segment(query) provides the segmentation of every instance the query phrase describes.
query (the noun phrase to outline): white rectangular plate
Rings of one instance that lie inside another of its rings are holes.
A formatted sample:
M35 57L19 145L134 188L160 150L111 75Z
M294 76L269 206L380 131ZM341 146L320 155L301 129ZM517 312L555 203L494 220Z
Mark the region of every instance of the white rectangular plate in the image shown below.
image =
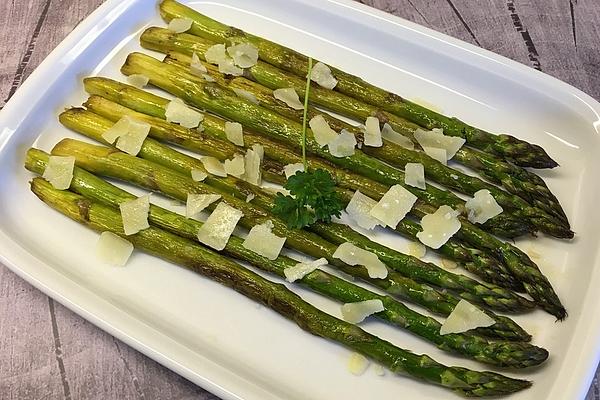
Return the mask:
M49 209L30 193L27 182L32 176L22 168L26 148L34 145L48 151L63 136L78 136L59 126L56 116L66 106L81 104L85 97L80 78L96 74L123 79L118 70L128 52L139 49L137 39L142 28L161 23L153 3L145 0L109 0L86 20L46 59L0 113L0 260L27 281L118 338L224 399L266 400L271 399L436 399L453 397L445 390L404 377L376 375L372 368L359 378L349 374L346 368L348 350L300 331L295 325L231 291L180 268L142 254L136 254L126 268L107 268L92 257L97 235ZM274 40L354 73L410 99L426 100L444 111L495 132L508 132L542 145L562 166L542 173L563 204L578 236L570 243L542 237L535 241L535 251L544 256L537 262L556 287L570 314L566 322L556 323L550 315L539 312L516 318L534 335L535 343L549 349L552 358L539 370L510 374L535 380L533 388L516 395L513 399L583 399L599 360L600 312L595 290L600 286L597 227L600 223L600 213L597 206L600 132L600 105L582 92L543 74L496 55L416 25L346 0L220 0L186 2L220 20ZM449 356L429 344L385 324L371 321L364 328L402 347L425 353L445 363L483 369L481 364ZM306 300L339 317L339 305L294 287ZM376 238L402 250L407 242L379 231ZM517 244L527 251L533 244L523 240Z

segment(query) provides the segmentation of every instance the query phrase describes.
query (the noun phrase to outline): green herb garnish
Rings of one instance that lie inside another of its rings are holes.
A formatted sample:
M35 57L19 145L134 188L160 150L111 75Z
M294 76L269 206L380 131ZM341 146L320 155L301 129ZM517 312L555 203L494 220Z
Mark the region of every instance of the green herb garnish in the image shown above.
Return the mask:
M284 186L285 189L289 190L291 195L284 195L279 193L276 198L272 212L287 222L288 228L302 228L318 221L330 222L333 216L340 217L343 204L335 189L335 182L329 172L323 169L309 170L306 155L307 114L311 80L311 76L313 60L308 58L308 69L304 101L302 137L302 154L304 171L299 171L289 178Z

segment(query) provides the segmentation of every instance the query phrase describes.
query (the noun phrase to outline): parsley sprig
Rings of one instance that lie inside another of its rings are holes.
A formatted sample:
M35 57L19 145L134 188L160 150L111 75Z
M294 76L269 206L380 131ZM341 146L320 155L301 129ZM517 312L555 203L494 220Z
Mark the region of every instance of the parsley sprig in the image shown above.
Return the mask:
M335 182L329 172L323 169L309 169L306 157L307 116L313 60L309 57L307 79L304 100L304 106L302 132L302 155L304 171L300 171L289 177L283 188L289 190L290 195L277 194L272 212L283 219L290 228L301 228L312 224L317 221L330 222L333 216L340 217L343 204L335 189Z

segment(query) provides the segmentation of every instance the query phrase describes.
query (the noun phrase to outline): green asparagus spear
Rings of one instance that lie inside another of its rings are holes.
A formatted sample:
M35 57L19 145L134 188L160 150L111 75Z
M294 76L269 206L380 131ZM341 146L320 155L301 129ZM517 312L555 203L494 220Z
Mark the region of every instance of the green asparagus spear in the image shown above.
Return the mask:
M378 299L383 302L386 309L375 316L407 330L432 342L442 349L471 357L479 361L493 365L522 368L540 364L547 358L548 354L546 350L525 343L503 342L491 342L484 338L469 334L459 334L439 335L441 325L436 320L413 311L391 297L377 294L321 270L316 270L298 281L300 283L321 294L344 303ZM69 189L94 201L117 208L120 203L136 198L135 196L79 168L75 168L74 176ZM284 270L295 265L296 261L281 255L275 260L269 260L245 248L242 239L232 235L223 252L227 255L248 262L261 269L285 278ZM202 223L182 216L151 204L149 220L153 225L194 241ZM30 149L27 154L25 165L28 170L41 175L46 167L49 156L40 150Z
M526 291L547 310L553 312L560 319L564 318L566 314L551 285L527 255L509 243L504 243L466 221L462 221L462 227L456 236L479 249L483 249L496 256L503 261L513 274L526 283ZM85 82L86 90L91 93L100 94L145 113L159 117L164 119L164 105L167 101L147 92L104 78L87 78ZM360 190L364 193L374 198L380 198L387 190L386 186L340 169L331 167L326 163L320 162L317 167L326 169L335 177L336 181L344 187L354 190ZM250 144L263 143L267 152L269 148L266 138L246 132L245 141ZM285 147L277 148L274 142L268 142L272 144L274 150L269 156L276 157L287 157L290 153ZM423 215L432 211L418 202L412 211ZM297 163L297 159L279 158L282 163Z
M443 128L446 134L465 138L469 145L490 153L498 155L518 165L539 168L552 168L558 165L541 147L505 134L495 135L467 124L455 118L450 118L372 85L357 77L332 67L332 72L338 81L335 90L375 106L427 128ZM164 0L160 7L163 18L168 21L174 18L189 18L194 22L189 32L216 42L229 44L244 43L251 43L259 49L259 59L304 78L307 73L307 57L283 46L232 27L227 26L172 0Z
M489 190L500 205L507 209L515 209L521 212L525 218L534 220L557 219L556 223L569 227L564 218L564 212L549 190L532 193L526 193L529 197L533 197L542 208L534 208L520 197L511 195L484 181L444 165L421 152L407 149L385 140L383 147L362 147L363 152L403 169L407 162L418 162L424 165L426 175L429 179L469 195L483 189ZM418 126L405 122L391 114L379 111L375 107L315 85L310 93L311 101L320 106L328 108L338 113L363 121L369 116L373 115L387 122L402 133L412 138ZM157 28L150 28L141 35L142 46L155 50L166 52L173 50L190 54L195 51L201 57L213 43L188 34L177 34L165 29ZM305 89L305 80L264 63L260 62L245 71L245 75L273 90L291 87L303 98ZM302 116L295 112L284 112L285 105L275 99L270 92L268 104L263 95L261 105L298 122L302 121ZM220 84L229 86L229 82L221 76L217 79ZM352 127L350 131L356 134L361 143L363 135ZM219 72L211 68L211 76L218 76ZM193 80L199 78L187 73L186 78ZM275 109L269 106L277 102ZM550 198L544 195L550 193ZM546 210L554 216L548 215ZM261 91L262 95L267 91Z
M84 105L89 111L103 116L114 123L126 115L151 124L151 136L159 140L166 141L191 150L216 157L222 161L232 158L240 149L227 140L220 140L226 137L224 130L225 121L209 114L205 115L202 133L182 127L176 124L167 123L163 119L136 112L104 98L92 95ZM468 248L452 239L438 250L441 254L461 262L466 269L482 277L485 281L514 290L520 291L524 290L522 285L497 261L477 250ZM96 125L96 132L101 132L111 126L108 122L88 113L74 110L65 112L60 118L67 126L75 126L77 131L83 129L86 124ZM283 165L272 159L265 162L273 172L263 168L264 175L269 180L275 183L284 184ZM398 225L396 229L399 233L418 241L416 234L420 231L419 225L405 218ZM180 170L181 165L173 162L177 159L168 159L152 156L151 160L175 169ZM347 204L351 198L346 191L338 189L339 194ZM290 163L301 162L301 158L293 158ZM269 156L270 152L269 148L265 148L265 156ZM89 79L85 81L90 85L93 80ZM189 172L190 165L183 172ZM314 161L309 160L312 167ZM120 90L121 96L125 93ZM75 121L69 122L72 117Z
M332 256L336 246L313 234L302 230L289 230L278 218L272 218L265 212L234 196L240 189L220 190L209 186L207 182L195 182L189 177L154 163L102 146L96 146L70 139L64 139L55 146L52 153L56 155L71 156L75 157L77 165L92 172L123 180L164 194L185 202L189 193L207 193L220 194L223 201L244 213L239 225L248 229L257 224L265 223L270 220L274 224L273 233L286 238L286 245L292 248L317 258L323 257L344 272L369 282L395 295L408 298L436 310L444 310L453 302L457 302L456 297L441 293L430 287L416 282L391 270L385 279L371 279L365 267L351 267ZM184 154L171 150L174 157L185 158ZM246 188L251 189L255 186L247 184ZM499 317L491 315L494 319Z
M416 355L366 332L354 325L347 323L321 311L303 300L283 285L272 282L228 259L191 241L155 227L151 227L136 234L125 237L137 248L171 262L177 263L238 292L264 305L290 320L309 333L329 339L377 361L395 373L408 375L449 388L460 394L468 396L493 396L515 392L531 386L530 382L513 379L492 372L477 372L461 368L444 366L424 355ZM40 178L35 178L31 184L32 191L43 201L51 207L69 217L97 231L108 231L123 236L120 213L112 209L70 192L57 190Z

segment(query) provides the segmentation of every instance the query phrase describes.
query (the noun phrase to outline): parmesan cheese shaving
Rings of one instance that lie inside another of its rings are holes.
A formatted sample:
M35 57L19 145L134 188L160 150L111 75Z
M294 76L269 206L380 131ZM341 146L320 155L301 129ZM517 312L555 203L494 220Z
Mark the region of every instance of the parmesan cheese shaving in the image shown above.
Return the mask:
M210 75L208 74L203 74L202 77L203 77L205 81L210 82L216 82L216 79Z
M245 160L243 156L236 154L233 159L229 160L225 160L224 165L224 169L227 174L234 176L239 178L243 176L245 172Z
M187 197L186 208L186 217L190 218L194 217L201 212L211 204L220 199L222 195L212 194L199 194L189 193Z
M370 363L368 359L359 353L352 353L348 361L348 371L354 375L359 376L363 374L368 367Z
M192 52L192 58L190 64L190 71L193 75L201 77L202 76L208 72L207 68L206 67L201 61L196 52Z
M290 267L284 269L284 274L288 282L293 282L297 280L301 279L305 276L311 273L320 267L329 264L325 258L321 258L308 262L300 262L294 266Z
M127 77L127 82L131 85L140 89L141 89L147 85L149 81L148 77L142 74L132 74Z
M225 172L224 166L217 158L208 156L204 156L206 157L202 157L201 161L204 167L209 174L215 175L221 177L226 177L227 175L226 170Z
M96 254L99 260L107 264L115 266L125 266L133 251L134 247L129 241L109 231L106 231L101 233L96 245Z
M199 169L192 169L191 172L191 176L194 181L198 182L202 181L207 178L208 175L203 171Z
M382 138L393 143L410 150L414 150L414 144L412 140L405 136L393 130L393 128L387 123L385 123L382 130Z
M244 68L248 68L253 66L257 64L258 58L258 49L253 45L249 43L240 43L227 48L227 52L232 58L235 64L239 67Z
M380 127L380 122L378 118L374 117L368 117L365 122L364 139L364 145L372 147L380 147L383 145L382 138L382 133Z
M266 223L253 226L248 235L242 244L244 248L252 251L270 260L274 260L277 259L286 240L286 237L280 237L272 233L273 225L272 221L268 220Z
M424 170L423 164L419 163L407 163L404 168L405 174L405 184L414 187L425 190L426 186Z
M478 308L462 298L440 328L440 334L443 335L454 333L463 333L476 328L484 327L488 327L495 324L495 320Z
M355 151L355 147L357 143L355 136L351 133L344 129L334 140L328 143L328 148L331 155L335 157L345 157L354 155Z
M385 375L385 371L384 367L378 364L377 364L375 365L374 366L374 371L377 376L383 376Z
M129 154L134 156L138 154L150 130L150 125L147 123L142 121L138 121L129 116L124 116L102 134L102 138L109 143L112 144L117 140L116 147L119 149Z
M233 60L231 59L225 59L218 63L218 69L221 73L235 76L239 76L243 75L243 69L240 68L235 65Z
M332 256L341 260L347 264L352 266L357 265L362 265L367 269L369 277L382 279L387 277L388 271L386 266L378 258L375 254L360 248L350 243L346 242L338 246L338 247Z
M326 146L338 137L338 134L331 128L326 120L323 115L317 115L309 121L309 125L313 133L313 136L316 142L322 147Z
M204 57L207 62L211 64L218 64L228 59L228 57L226 53L226 49L224 44L216 44L206 49L208 50L204 53Z
M241 124L237 122L232 122L226 121L224 129L227 139L231 142L238 146L244 146L243 128Z
M137 233L142 230L149 228L148 215L150 205L149 200L149 194L136 199L125 201L119 205L122 219L123 227L125 235L131 235Z
M112 144L121 136L127 133L129 129L131 117L127 116L123 116L109 128L103 132L101 136L107 143Z
M148 123L137 121L132 118L129 118L128 128L126 132L118 137L115 147L131 155L136 156L139 152L150 131L151 127Z
M443 268L451 270L452 269L456 269L458 266L459 265L455 262L454 261L443 258L441 260L441 264Z
M418 198L400 185L393 185L373 208L370 212L370 215L381 221L391 228L395 228L398 224L412 208Z
M426 154L433 159L436 160L445 165L447 165L447 159L448 161L447 152L445 149L424 146L423 149Z
M277 89L273 91L273 96L278 100L282 101L288 106L296 110L300 110L304 108L304 105L300 101L299 97L296 91L292 88L280 88L282 89Z
M310 79L315 82L321 86L327 89L332 89L336 86L338 82L333 75L330 68L322 62L317 62L313 67L311 73Z
M246 181L254 185L259 186L261 185L262 181L261 165L263 156L264 156L264 151L261 145L256 144L252 146L252 148L247 150L245 157L245 172L242 178Z
M61 190L65 190L69 188L72 180L75 163L75 157L71 156L50 156L42 177L52 185L56 189Z
M250 102L257 105L259 104L259 100L257 99L255 95L248 91L242 89L236 88L232 88L232 89L238 97L242 98L249 101Z
M284 172L287 179L296 174L296 172L300 171L304 171L304 167L303 163L296 163L292 164L289 164L285 166L284 167Z
M473 223L477 223L482 224L503 212L503 208L497 203L495 199L487 189L483 189L476 192L473 198L466 201L465 207L468 212L468 220Z
M255 195L251 193L249 194L248 194L245 200L247 202L249 202L255 198Z
M446 152L447 160L452 159L456 153L464 144L467 141L463 138L452 136L447 136L443 134L443 129L435 128L430 131L419 129L415 130L414 136L417 141L423 148L428 147L440 149L444 149Z
M422 243L431 248L437 249L447 242L460 228L461 224L458 218L459 212L454 210L448 206L444 205L438 208L435 213L426 215L422 218L421 223L423 231L417 233L417 237Z
M346 211L353 220L361 227L369 230L374 228L378 225L382 225L381 221L370 215L371 210L377 205L377 201L374 200L357 190L348 204L346 208Z
M199 230L197 235L200 242L212 248L220 251L224 249L239 220L243 216L242 212L228 205L224 202L220 202Z
M426 248L423 244L416 242L410 242L407 247L407 254L420 259L424 257L426 254Z
M385 310L383 303L380 299L373 299L369 300L351 303L347 303L341 306L341 310L342 316L345 321L350 323L357 324L363 321L367 317L375 313L380 312Z
M168 123L169 122L177 123L186 128L196 128L204 118L203 114L190 108L181 99L177 98L168 103L165 110L165 117Z
M174 18L169 22L168 26L168 30L169 30L176 33L182 33L188 31L191 27L193 23L192 19L186 18Z

